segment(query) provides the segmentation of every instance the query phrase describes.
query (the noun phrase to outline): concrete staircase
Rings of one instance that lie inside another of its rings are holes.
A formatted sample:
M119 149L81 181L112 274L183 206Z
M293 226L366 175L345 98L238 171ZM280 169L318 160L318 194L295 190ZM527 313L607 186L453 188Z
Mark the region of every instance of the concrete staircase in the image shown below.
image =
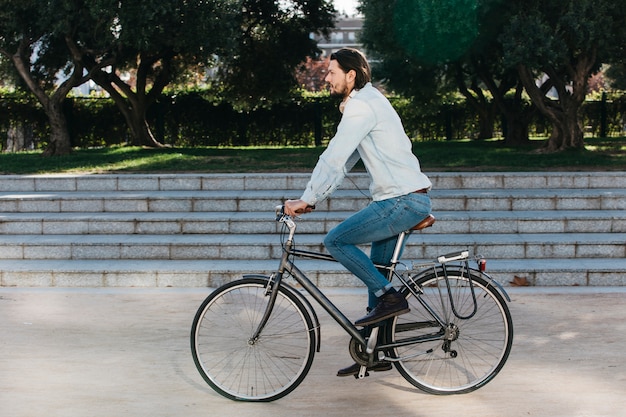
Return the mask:
M0 286L75 287L129 286L146 287L213 287L237 278L244 273L267 273L275 269L280 251L279 225L274 220L274 207L287 198L298 198L308 179L308 174L197 174L125 175L0 176ZM626 173L557 173L429 173L434 185L431 195L437 222L433 227L411 237L404 254L405 260L433 260L437 255L467 248L488 258L486 271L506 286L517 276L536 286L626 286ZM322 250L323 235L348 215L368 203L368 180L365 174L353 174L333 196L300 221L296 241L300 249ZM336 263L298 259L298 264L320 286L360 286L360 282Z

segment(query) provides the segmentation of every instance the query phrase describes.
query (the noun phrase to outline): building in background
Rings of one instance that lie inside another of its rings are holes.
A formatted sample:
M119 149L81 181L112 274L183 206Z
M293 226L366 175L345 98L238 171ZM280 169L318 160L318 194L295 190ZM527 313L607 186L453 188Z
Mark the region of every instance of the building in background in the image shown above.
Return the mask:
M335 27L331 33L329 40L315 34L314 39L318 42L318 46L322 51L321 59L328 57L332 53L344 47L350 47L359 49L363 49L359 41L359 36L362 29L363 19L359 17L340 17L337 21Z
M362 29L363 19L359 17L341 15L337 20L334 28L328 38L314 34L310 36L316 41L321 52L319 57L309 58L296 68L296 73L295 75L299 85L306 90L311 91L323 91L326 87L326 83L324 80L329 58L332 53L342 48L347 47L356 48L362 50L363 48L359 41L359 37Z

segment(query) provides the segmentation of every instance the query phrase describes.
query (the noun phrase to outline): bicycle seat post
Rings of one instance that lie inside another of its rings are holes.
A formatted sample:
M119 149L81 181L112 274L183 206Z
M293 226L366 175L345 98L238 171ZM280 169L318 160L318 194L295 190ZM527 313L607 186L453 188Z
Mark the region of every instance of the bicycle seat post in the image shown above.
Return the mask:
M390 261L392 266L398 263L401 251L403 247L404 240L405 240L407 236L412 231L407 231L402 232L398 235L398 239L396 243L392 257Z
M431 214L430 214L416 225L410 229L402 232L398 236L398 238L391 261L391 265L396 265L399 261L400 254L402 250L405 239L414 231L419 231L432 226L436 221L435 217Z

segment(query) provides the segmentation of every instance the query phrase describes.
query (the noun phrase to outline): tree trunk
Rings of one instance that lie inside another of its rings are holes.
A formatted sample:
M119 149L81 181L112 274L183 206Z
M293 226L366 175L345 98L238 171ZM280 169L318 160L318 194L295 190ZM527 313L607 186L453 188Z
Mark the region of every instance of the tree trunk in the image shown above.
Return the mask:
M526 112L522 111L522 113L514 111L505 111L503 118L503 124L504 144L508 146L517 146L528 145L530 142L529 138L528 119Z
M16 152L34 149L34 140L33 129L31 125L20 121L11 121L7 133L6 143L2 150L5 152Z
M126 119L131 130L133 139L132 144L138 146L143 146L157 148L164 146L155 137L146 119L146 110L145 105L141 105L137 104L129 109L129 114Z
M63 110L62 104L52 100L50 100L48 106L46 106L46 113L48 117L50 125L50 137L48 145L43 154L45 156L53 156L66 155L71 152L71 142L66 117Z
M555 86L558 94L558 101L551 100L546 97L546 88L537 85L530 69L523 65L518 65L518 72L526 90L532 101L541 113L545 115L552 125L552 130L545 147L546 152L555 152L570 149L584 149L584 139L578 116L578 111L585 97L587 84L587 78L590 65L586 61L593 62L595 58L591 56L587 60L583 60L573 67L573 79L571 92L566 89L567 83L558 77L557 72L549 68L546 71L551 84Z
M479 130L478 135L476 139L480 140L489 139L494 137L495 106L491 103L487 107L481 110L477 109L479 121Z
M131 90L116 74L103 71L97 71L93 73L93 80L109 94L116 104L123 116L131 132L133 145L157 148L164 146L154 136L146 119L147 108L148 106L145 94L139 94ZM126 98L116 89L118 88L125 93Z
M70 136L67 127L67 123L62 104L65 98L72 87L80 84L77 80L81 79L82 67L75 67L72 74L69 79L64 82L50 95L38 84L32 76L30 66L30 62L26 53L28 44L24 39L19 46L18 52L10 57L18 73L31 91L42 105L50 123L50 136L48 145L44 153L45 156L57 155L66 155L70 153L71 147Z
M583 132L579 124L577 113L566 112L559 115L562 117L552 117L552 130L549 138L544 148L548 152L555 152L570 149L584 149L584 141Z
M477 140L488 139L493 137L496 105L493 101L489 101L485 96L475 80L470 84L469 89L466 83L466 77L464 74L462 65L457 64L455 70L455 75L458 88L472 108L478 113L479 129Z
M517 146L526 145L530 143L528 132L528 126L532 109L525 106L522 97L523 86L509 73L505 73L501 74L499 85L487 66L479 65L476 61L474 64L477 73L481 80L487 87L493 98L494 108L493 113L497 110L502 114L502 131L504 138L504 144L508 146ZM510 89L515 87L515 93L513 97L509 98L506 96Z

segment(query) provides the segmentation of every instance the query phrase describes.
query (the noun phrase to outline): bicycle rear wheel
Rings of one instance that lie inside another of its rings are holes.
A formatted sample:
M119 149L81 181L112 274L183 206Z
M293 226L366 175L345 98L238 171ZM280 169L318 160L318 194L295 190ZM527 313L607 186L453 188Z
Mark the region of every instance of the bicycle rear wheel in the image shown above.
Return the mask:
M286 288L279 289L274 307L268 321L257 340L252 338L266 310L269 299L266 289L267 281L260 279L243 279L222 286L207 297L196 312L191 331L191 350L196 367L206 382L218 393L233 400L252 401L272 401L283 397L295 389L302 381L310 369L315 352L316 338L310 315L296 295Z
M442 268L418 277L415 284L421 293L420 297L446 325L442 327L409 291L405 289L411 309L410 313L396 317L393 323L391 337L394 342L407 341L413 338L434 339L426 342L409 344L394 349L393 353L396 358L402 358L395 366L406 380L423 391L434 394L458 394L474 391L492 380L502 368L510 352L513 339L513 327L510 312L500 292L476 271L447 266L448 285ZM473 291L467 274L471 274Z

